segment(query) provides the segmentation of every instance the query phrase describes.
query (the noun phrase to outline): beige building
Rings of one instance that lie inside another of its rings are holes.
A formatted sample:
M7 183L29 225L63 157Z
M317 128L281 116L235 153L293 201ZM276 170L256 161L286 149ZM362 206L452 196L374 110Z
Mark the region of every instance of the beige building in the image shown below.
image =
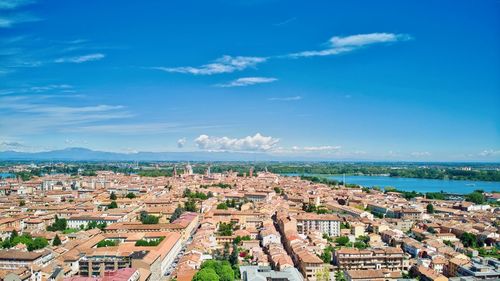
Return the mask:
M398 248L389 247L383 249L363 250L344 248L335 252L334 258L334 262L340 269L347 270L375 270L386 269L392 271L400 271L405 269L404 256L402 249Z

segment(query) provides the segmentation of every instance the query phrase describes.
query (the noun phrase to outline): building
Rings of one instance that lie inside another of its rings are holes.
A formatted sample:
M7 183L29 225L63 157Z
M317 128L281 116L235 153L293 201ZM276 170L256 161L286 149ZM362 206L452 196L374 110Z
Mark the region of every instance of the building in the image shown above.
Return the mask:
M338 266L340 269L347 270L375 270L386 269L392 271L400 271L405 270L407 265L404 262L404 252L399 248L388 247L388 248L369 250L371 249L362 250L347 248L343 248L339 250L335 251L334 260L334 264Z
M66 281L139 281L141 276L139 270L132 268L122 268L124 269L119 269L115 271L104 272L104 275L101 277L85 277L77 276L63 279ZM141 280L146 280L145 278Z
M85 254L79 261L79 275L84 276L105 276L105 272L128 268L134 268L150 272L151 276L151 280L159 280L160 276L171 266L180 251L182 246L180 233L171 232L162 232L148 233L137 233L119 234L111 233L99 236L87 245L88 249L86 249ZM152 240L159 240L159 244L155 246L141 246L137 245L137 241L150 241ZM101 241L113 241L118 245L105 247L94 247Z
M110 216L90 216L85 215L81 216L74 216L70 217L67 221L68 228L82 229L87 227L89 223L94 222L98 224L104 224L109 225L121 221L120 217Z
M273 270L269 267L263 266L240 266L241 280L244 281L257 281L276 280L299 281L304 281L303 277L297 269L292 267L288 267L280 271Z
M2 250L0 253L0 269L9 270L14 270L25 267L29 268L33 266L43 266L47 265L50 260L52 260L53 256L51 252L47 250L39 252L26 252L18 250Z
M457 276L471 276L477 279L492 279L496 280L500 279L500 262L498 259L488 258L473 258L469 264L462 265L458 267L457 272Z
M343 273L347 281L379 281L400 280L401 278L401 273L396 271L392 272L385 272L382 270L348 270Z
M326 215L322 215L310 213L299 214L296 218L297 222L297 232L300 234L306 235L314 231L318 231L327 235L330 236L336 237L340 235L340 231L341 219L336 215L332 215L328 214Z

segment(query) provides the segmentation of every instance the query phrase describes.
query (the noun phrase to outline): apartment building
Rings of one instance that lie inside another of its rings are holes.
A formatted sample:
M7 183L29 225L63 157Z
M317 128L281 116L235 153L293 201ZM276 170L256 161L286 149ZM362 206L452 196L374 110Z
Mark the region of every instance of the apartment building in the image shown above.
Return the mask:
M0 269L7 270L14 270L25 267L29 268L33 266L43 266L47 264L53 257L52 253L48 250L37 252L28 252L17 250L4 250L0 252Z
M83 250L84 255L79 261L79 275L84 276L104 276L105 272L126 268L134 268L146 270L151 274L151 280L158 280L161 276L172 264L182 247L180 234L173 232L159 232L153 233L147 232L145 233L136 233L118 234L112 233L103 235L99 235L85 246ZM137 246L136 243L140 240L150 241L150 240L163 239L157 246ZM100 247L95 246L98 242L103 240L116 242L116 246Z
M297 229L298 233L306 235L313 231L318 231L327 235L335 237L340 235L340 229L341 219L336 215L332 215L328 214L326 215L322 215L310 213L299 214L296 218L297 220Z
M349 248L345 248L335 251L334 260L334 264L338 266L340 269L347 270L368 270L373 269L377 270L382 269L386 269L392 271L397 271L406 270L407 265L404 261L404 253L400 248L388 247L381 249L371 249L361 250Z

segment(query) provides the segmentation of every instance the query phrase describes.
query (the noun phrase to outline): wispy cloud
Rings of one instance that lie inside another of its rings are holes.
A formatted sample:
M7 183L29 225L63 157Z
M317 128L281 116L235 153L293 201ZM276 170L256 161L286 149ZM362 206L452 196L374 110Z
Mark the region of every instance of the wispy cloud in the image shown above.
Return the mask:
M218 151L249 151L253 152L258 151L268 151L275 147L279 140L278 138L274 138L269 136L264 136L257 132L254 136L247 136L243 138L216 137L215 136L201 135L194 140L196 144L199 148L203 150Z
M225 73L231 73L237 71L241 71L251 67L254 67L271 59L295 58L321 56L325 56L338 55L344 53L350 52L363 47L375 44L386 43L409 40L411 37L405 34L385 33L372 33L368 34L360 34L341 37L342 36L333 36L327 43L327 48L320 50L313 50L305 51L283 55L268 57L224 56L213 61L207 64L195 67L191 66L173 67L148 67L151 69L174 73L180 73L198 75L209 75ZM258 80L264 77L248 77L238 79L225 84L215 85L222 87L228 87L245 86L260 83L268 83L276 80ZM287 21L293 21L293 18ZM286 25L286 22L281 23Z
M426 151L422 152L413 152L409 154L413 157L419 158L420 157L426 157L431 156L431 153Z
M34 86L29 88L30 91L37 92L42 92L54 90L65 90L74 88L70 85L66 84L49 84L51 85L41 86Z
M274 24L274 26L283 26L288 24L296 20L298 18L296 17L293 17L289 18L285 20Z
M96 122L128 118L134 116L127 111L123 105L107 105L103 104L79 106L72 106L47 103L44 97L39 97L35 95L25 95L23 96L4 96L0 97L0 125L2 132L6 135L32 134L38 132L48 131L52 132L68 130L76 125L92 124Z
M2 14L0 17L0 28L10 28L14 26L15 25L22 23L40 21L41 19L32 15L24 13L16 13L18 14L7 15L3 16Z
M224 73L231 73L236 71L240 71L246 69L250 67L254 67L258 64L266 61L268 58L260 57L251 57L239 56L233 57L227 55L217 59L211 63L196 67L187 66L183 67L152 67L151 69L161 70L162 71L174 73L181 73L197 75L210 75Z
M30 0L0 0L0 10L9 10L16 9L23 6L34 3L36 1Z
M0 141L0 147L6 148L7 149L11 149L24 148L25 146L25 145L19 142L13 141Z
M296 53L289 54L288 56L294 58L302 57L325 56L336 55L348 52L350 52L362 47L375 44L396 42L399 41L405 41L412 38L408 35L404 34L384 33L372 33L368 34L361 34L346 36L345 37L335 36L330 39L327 44L328 48L320 50L304 51Z
M320 152L337 151L341 149L341 146L336 146L326 145L324 146L311 146L299 147L295 146L294 145L293 150L297 151L314 152Z
M234 80L227 83L220 84L216 84L215 86L220 87L237 87L248 86L258 84L270 83L276 81L277 81L277 79L272 77L242 77L244 78L239 78Z
M180 124L156 122L158 123L136 123L106 124L92 125L84 126L80 126L74 130L80 132L95 133L117 134L121 134L134 135L139 133L142 134L149 134L165 132L178 128Z
M80 56L68 57L59 58L54 61L57 63L81 63L93 61L97 61L102 59L105 58L105 55L101 53L96 53L92 54L89 54Z
M480 155L478 156L485 157L500 156L500 150L486 149L488 150L484 150L478 154Z
M342 151L342 147L339 145L322 145L318 146L303 146L281 147L272 147L274 148L268 152L279 155L291 155L314 156L329 156L327 157L336 156L348 156L361 155L361 153L356 152L352 152Z
M166 122L146 122L136 123L138 122L131 123L124 121L119 123L111 121L103 124L84 124L66 129L66 131L75 132L79 132L103 134L137 135L138 134L164 134L177 133L189 131L197 131L225 127L222 125L196 125L180 123Z
M184 137L179 139L178 139L177 143L177 147L179 148L183 148L185 145L187 141L188 140Z
M300 96L292 96L288 97L276 97L268 98L269 101L297 101L302 99L302 97Z

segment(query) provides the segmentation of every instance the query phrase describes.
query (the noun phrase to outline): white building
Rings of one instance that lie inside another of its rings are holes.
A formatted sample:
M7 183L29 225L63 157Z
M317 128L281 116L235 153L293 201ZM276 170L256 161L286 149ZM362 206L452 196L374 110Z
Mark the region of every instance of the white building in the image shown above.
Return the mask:
M338 216L329 214L322 215L311 213L306 213L297 215L297 229L299 234L306 235L313 231L317 231L321 232L330 236L336 237L340 235L340 230L341 220Z

